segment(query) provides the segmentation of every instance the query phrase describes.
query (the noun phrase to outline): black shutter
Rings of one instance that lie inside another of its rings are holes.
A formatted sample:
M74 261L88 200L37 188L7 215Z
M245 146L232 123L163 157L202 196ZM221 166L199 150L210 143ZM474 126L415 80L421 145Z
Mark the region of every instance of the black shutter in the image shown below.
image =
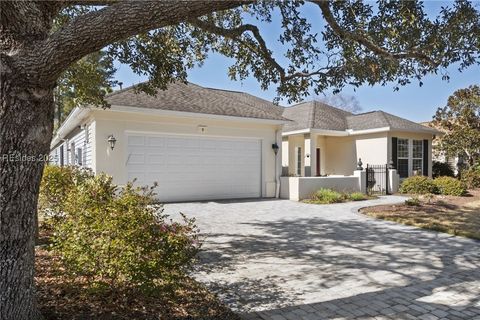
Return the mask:
M423 175L425 176L429 176L428 167L429 169L428 154L429 150L428 145L428 140L426 139L424 140L423 141Z
M392 159L394 167L394 168L398 170L398 164L397 147L397 142L398 138L396 137L392 137Z

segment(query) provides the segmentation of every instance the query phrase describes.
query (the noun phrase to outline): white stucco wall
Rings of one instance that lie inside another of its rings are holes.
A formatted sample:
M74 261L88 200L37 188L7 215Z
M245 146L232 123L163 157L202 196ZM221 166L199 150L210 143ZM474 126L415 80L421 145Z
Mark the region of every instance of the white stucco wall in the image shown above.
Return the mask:
M325 155L325 173L328 175L352 175L356 167L356 162L357 156L355 144L355 139L352 137L339 137L325 136L325 142L326 150L324 151Z
M388 163L388 137L386 132L381 133L375 133L364 135L352 136L355 138L356 150L356 155L357 162L360 157L364 165L368 164L377 165L382 165Z
M261 140L262 146L262 170L262 197L275 197L275 155L270 146L276 142L276 131L281 129L280 125L265 124L240 120L230 120L173 116L119 112L108 110L94 110L93 115L95 122L95 142L94 147L95 153L94 166L96 172L105 172L114 177L114 183L123 184L127 182L126 164L127 154L126 137L128 132L140 133L175 134L218 137L257 138ZM114 150L110 149L107 141L108 135L113 135L117 140ZM207 126L207 133L199 133L198 125ZM279 159L276 167L281 165Z
M313 193L322 188L327 188L342 192L361 192L360 188L361 184L359 176L350 176L346 177L281 177L280 197L286 199L297 201L309 198Z

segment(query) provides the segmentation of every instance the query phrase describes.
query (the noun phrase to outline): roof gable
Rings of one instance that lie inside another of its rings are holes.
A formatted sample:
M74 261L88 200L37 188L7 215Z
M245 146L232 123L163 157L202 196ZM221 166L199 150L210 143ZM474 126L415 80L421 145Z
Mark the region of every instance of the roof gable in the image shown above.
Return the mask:
M411 131L436 133L436 130L427 127L409 120L381 111L375 111L358 114L354 114L328 105L324 103L316 101L309 101L285 108L283 114L284 117L294 121L284 126L284 132L308 129L313 129L343 131L351 130L355 131L384 128L388 128L388 130Z

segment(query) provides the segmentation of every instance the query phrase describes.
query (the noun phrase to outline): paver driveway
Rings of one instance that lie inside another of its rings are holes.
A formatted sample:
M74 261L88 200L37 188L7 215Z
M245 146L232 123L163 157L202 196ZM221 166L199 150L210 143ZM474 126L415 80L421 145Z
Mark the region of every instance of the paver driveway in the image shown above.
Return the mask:
M365 202L328 205L313 205L281 200L168 204L165 212L171 214L181 211L187 215L196 217L199 227L206 238L201 258L201 265L195 274L198 280L207 284L228 304L246 319L417 319L480 319L480 242L368 218L356 213L359 206L402 201L400 197L391 196Z

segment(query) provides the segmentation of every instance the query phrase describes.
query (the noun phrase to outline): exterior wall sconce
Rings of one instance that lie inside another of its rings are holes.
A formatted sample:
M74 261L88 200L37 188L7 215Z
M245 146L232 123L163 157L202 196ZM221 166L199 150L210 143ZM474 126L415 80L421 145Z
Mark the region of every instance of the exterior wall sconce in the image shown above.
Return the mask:
M113 135L110 135L107 140L108 144L109 143L111 150L113 150L115 146L117 140L116 139Z
M273 150L275 155L277 155L278 151L279 151L279 147L277 143L273 143L275 144L272 144L272 150Z

